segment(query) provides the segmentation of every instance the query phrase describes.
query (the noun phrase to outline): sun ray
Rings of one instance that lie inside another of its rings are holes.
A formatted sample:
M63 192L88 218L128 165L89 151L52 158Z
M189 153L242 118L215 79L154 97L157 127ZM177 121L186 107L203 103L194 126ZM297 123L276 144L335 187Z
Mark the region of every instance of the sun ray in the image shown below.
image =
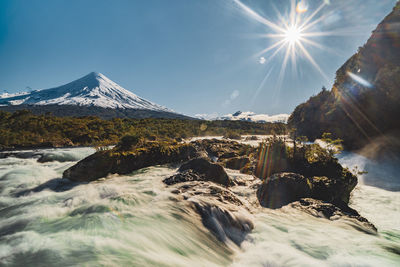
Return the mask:
M253 96L251 103L253 105L255 102L261 90L271 74L273 69L271 67L270 69L264 77L262 81L258 87L254 95Z
M277 42L274 44L268 47L261 51L256 54L255 53L255 57L259 57L260 55L264 54L280 45L281 45L286 41L284 40L279 40L281 41Z
M268 20L261 16L257 13L238 0L234 0L234 2L246 12L249 16L263 24L278 31L283 31L283 29L274 23Z
M293 69L293 73L297 73L297 69L298 59L301 58L313 66L316 71L326 80L330 83L330 80L313 57L308 49L314 47L335 54L340 54L336 51L323 45L319 42L310 39L314 37L319 37L339 35L347 35L354 30L345 29L325 31L312 31L313 27L327 18L335 11L333 10L323 13L323 9L327 6L326 0L321 4L308 16L304 16L309 8L305 5L301 8L296 10L299 2L295 0L290 0L290 10L283 16L281 12L273 5L274 10L277 15L277 24L263 17L239 0L233 0L239 7L245 11L246 15L267 26L269 31L260 37L269 39L273 42L267 47L255 55L258 57L262 55L267 58L266 54L273 51L265 62L270 62L280 51L284 50L283 59L277 79L277 87L279 91L283 81L289 60Z
M302 24L301 23L300 28L304 29L304 28L311 19L317 15L322 9L326 4L325 2L321 4L310 16L306 18Z
M323 45L319 43L313 41L309 39L303 38L301 38L301 41L308 44L318 48L324 51L329 52L333 54L335 54L339 56L344 56L343 54L338 51L335 50L329 47Z
M323 15L316 19L306 24L303 23L300 27L302 30L302 31L306 31L318 23L319 23L328 17L334 12L332 11L328 13L324 15Z
M315 61L312 57L300 42L299 41L298 45L300 49L301 49L303 53L310 62L323 77L329 82L329 78L327 76L320 67Z

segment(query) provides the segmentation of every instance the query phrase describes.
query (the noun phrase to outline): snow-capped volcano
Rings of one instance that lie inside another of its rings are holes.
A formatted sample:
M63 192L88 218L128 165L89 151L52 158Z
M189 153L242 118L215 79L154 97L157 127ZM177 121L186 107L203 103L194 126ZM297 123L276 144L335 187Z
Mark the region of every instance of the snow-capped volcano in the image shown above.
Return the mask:
M0 105L65 105L92 106L104 108L121 109L137 109L172 112L172 111L162 106L156 104L144 99L125 89L109 79L101 73L93 72L79 79L59 87L23 93L13 94L6 94L0 95Z

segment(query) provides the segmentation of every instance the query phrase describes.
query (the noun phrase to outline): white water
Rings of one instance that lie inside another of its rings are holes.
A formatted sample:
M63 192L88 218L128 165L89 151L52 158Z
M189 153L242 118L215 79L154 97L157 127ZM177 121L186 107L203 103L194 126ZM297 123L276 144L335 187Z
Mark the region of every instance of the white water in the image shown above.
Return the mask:
M365 234L340 221L332 222L314 217L288 207L277 210L262 209L254 215L255 228L240 249L222 244L201 224L199 216L181 202L174 201L174 196L160 181L175 172L173 167L157 166L141 170L127 176L112 176L105 180L89 184L80 184L71 188L60 179L63 171L76 162L57 162L39 163L34 159L0 158L0 265L13 266L144 266L219 266L223 265L252 266L400 266L400 192L387 190L360 184L354 191L350 205L376 225L379 231L379 236ZM87 148L51 150L68 158L78 155L82 158L95 151ZM351 155L346 162L351 165Z

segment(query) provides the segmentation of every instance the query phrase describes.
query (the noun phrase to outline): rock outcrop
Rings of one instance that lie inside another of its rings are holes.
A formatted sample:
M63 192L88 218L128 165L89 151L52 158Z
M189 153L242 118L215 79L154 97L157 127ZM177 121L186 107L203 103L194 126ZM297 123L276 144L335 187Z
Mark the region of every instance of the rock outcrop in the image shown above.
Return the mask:
M341 207L336 206L331 203L318 200L310 198L304 198L290 204L291 207L301 210L310 214L316 217L325 218L334 221L339 220L343 220L350 225L356 229L369 234L377 234L377 228L365 218L360 215L357 211L351 208L346 205L342 205Z
M222 166L199 158L209 158L223 165L223 161L234 157L243 156L255 149L250 146L231 141L213 139L211 140L205 139L187 143L183 143L156 141L148 141L143 144L129 148L117 146L116 148L106 151L100 151L80 161L75 165L66 170L63 174L63 178L67 178L73 181L88 182L107 176L109 174L127 174L138 169L155 165L182 162L197 158L195 162L188 162L187 168L193 168L199 173L204 175L205 180L211 179L221 184L226 185L230 183L229 178L224 171ZM181 168L186 168L185 165Z
M204 158L196 158L198 159L193 159L183 164L179 169L180 172L188 170L191 170L199 174L203 179L207 181L211 181L221 185L228 186L233 185L233 182L227 174L222 166L211 162Z
M312 198L327 201L338 205L347 204L351 190L353 189L355 185L350 185L351 188L347 188L348 184L325 176L319 177L318 176L308 177L295 173L277 173L267 178L262 184L257 191L257 195L261 205L270 208L279 208L290 203L298 200L302 198Z
M114 150L106 151L100 151L80 161L75 165L66 170L63 174L63 178L69 179L73 181L88 182L107 176L109 174L127 174L139 169L155 165L186 161L196 156L196 149L190 144L169 144L165 145L158 142L147 142L146 147L138 148L132 151L118 151Z

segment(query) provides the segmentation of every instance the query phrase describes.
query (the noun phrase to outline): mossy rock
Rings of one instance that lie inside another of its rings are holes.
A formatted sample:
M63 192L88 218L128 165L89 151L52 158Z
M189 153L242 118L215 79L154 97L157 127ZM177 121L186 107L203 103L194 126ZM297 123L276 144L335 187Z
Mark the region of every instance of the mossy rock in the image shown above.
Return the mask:
M90 182L106 176L109 174L127 174L139 169L155 165L179 162L186 161L196 156L196 149L190 144L170 144L154 142L148 142L145 146L129 151L119 151L116 149L108 151L100 151L80 161L75 165L64 171L63 178L67 178L73 181Z

